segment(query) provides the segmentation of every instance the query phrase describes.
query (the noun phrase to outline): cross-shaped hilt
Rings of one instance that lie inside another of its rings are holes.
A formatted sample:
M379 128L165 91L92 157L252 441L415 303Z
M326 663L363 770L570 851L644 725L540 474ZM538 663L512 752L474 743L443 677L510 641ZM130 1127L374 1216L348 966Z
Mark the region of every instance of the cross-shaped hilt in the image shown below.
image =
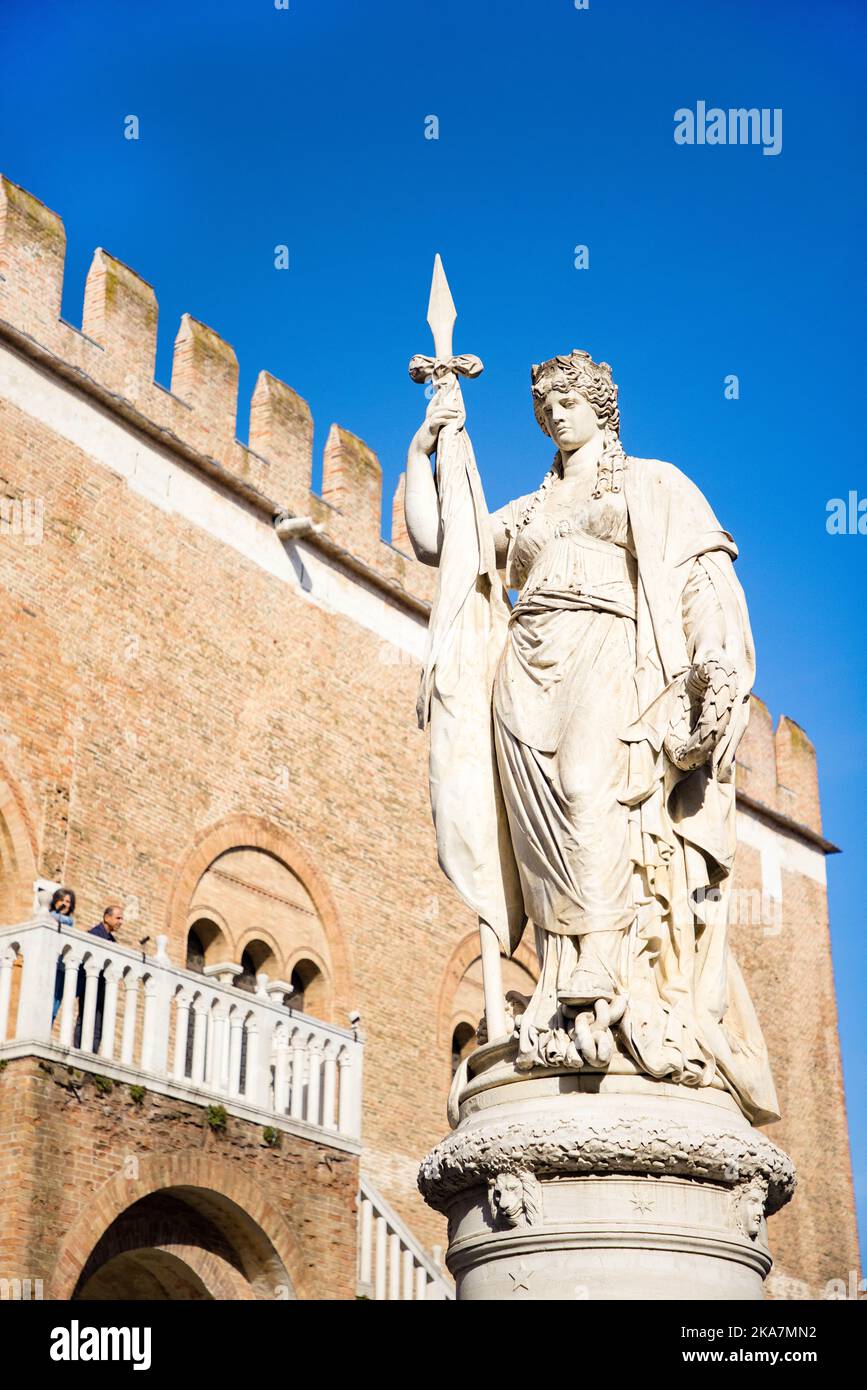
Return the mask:
M421 383L432 381L439 388L455 381L458 376L476 377L483 371L483 364L479 358L468 354L455 356L452 352L453 329L456 318L456 310L439 253L435 258L427 318L434 338L434 357L417 354L409 362L409 374L414 381Z

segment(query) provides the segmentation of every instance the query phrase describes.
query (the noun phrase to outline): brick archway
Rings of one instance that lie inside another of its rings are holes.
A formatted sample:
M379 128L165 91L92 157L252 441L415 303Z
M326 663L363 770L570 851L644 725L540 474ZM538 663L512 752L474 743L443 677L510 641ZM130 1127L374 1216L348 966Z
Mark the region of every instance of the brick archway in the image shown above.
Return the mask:
M141 1283L143 1273L155 1284L159 1282L158 1271L165 1270L164 1288L168 1283L172 1290L161 1295L166 1298L211 1299L215 1301L248 1301L254 1298L249 1286L225 1260L192 1244L156 1237L147 1224L142 1222L137 1244L132 1233L125 1232L125 1240L112 1252L106 1252L106 1258L82 1287L81 1279L75 1294L76 1301L94 1299L126 1302L131 1297L130 1289ZM160 1297L159 1293L139 1293L139 1297Z
M157 1220L138 1230L135 1223L114 1238L113 1229L128 1210L146 1198L163 1195L188 1202L224 1232L227 1242L243 1261L249 1298L309 1297L302 1260L287 1222L257 1186L229 1164L217 1159L190 1153L141 1158L136 1179L118 1173L95 1192L87 1207L65 1236L56 1259L49 1298L70 1301L95 1250L104 1240L107 1259L147 1242L150 1248L166 1251L183 1260L199 1276L215 1297L239 1298L239 1277L217 1250L193 1256L187 1239L174 1240L170 1227Z
M189 904L201 877L215 860L226 851L242 847L259 849L282 861L300 879L310 896L329 947L333 977L333 1003L335 1018L345 1015L355 1004L353 978L349 949L328 883L308 853L289 832L262 817L244 814L225 818L202 833L181 859L170 890L166 910L166 929L171 943L185 940Z

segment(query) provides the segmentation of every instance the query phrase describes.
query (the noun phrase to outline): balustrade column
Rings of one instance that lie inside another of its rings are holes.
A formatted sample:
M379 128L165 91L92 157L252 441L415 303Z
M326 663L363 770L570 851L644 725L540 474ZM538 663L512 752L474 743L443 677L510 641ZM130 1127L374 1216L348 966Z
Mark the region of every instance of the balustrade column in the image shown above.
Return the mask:
M323 1060L323 1091L322 1124L324 1128L334 1131L337 1127L335 1115L335 1106L337 1091L337 1063L334 1053L333 1045L330 1040L325 1044Z
M359 1247L359 1280L362 1285L367 1286L371 1283L373 1258L373 1204L368 1198L361 1196Z
M11 996L12 972L16 958L16 953L10 946L0 951L0 1043L5 1042L7 1033L8 1025L9 1008Z
M268 1106L267 1085L267 1069L260 1067L260 1027L257 1019L253 1017L248 1021L246 1029L247 1041L247 1049L244 1097L250 1104L265 1110Z
M388 1235L386 1219L382 1216L376 1215L376 1252L374 1298L377 1302L385 1300L387 1287L386 1273L387 1263L387 1243Z
M308 1046L308 1082L305 1111L305 1118L309 1124L319 1126L320 1120L319 1110L321 1065L322 1059L320 1046L315 1038Z
M182 990L175 995L176 1008L173 1076L176 1081L183 1082L186 1078L186 1061L189 1030L191 1001L187 994Z
M401 1252L400 1235L396 1232L392 1232L389 1241L389 1287L388 1296L390 1301L400 1301Z
M167 1071L170 1004L170 977L162 970L155 970L146 978L142 1038L141 1061L142 1068L156 1075L165 1076Z
M227 1089L230 1094L236 1096L241 1095L241 1073L243 1049L244 1025L244 1018L240 1008L235 1008L232 1012L229 1020L230 1034L230 1041L228 1053L228 1066Z
M98 1052L103 1059L110 1060L114 1058L114 1050L120 973L120 967L110 962L105 968L103 975L105 986L102 1031Z
M78 969L81 962L79 957L70 951L63 958L64 973L63 992L60 1013L60 1032L59 1039L61 1047L68 1048L72 1046L75 1021L75 1013L77 994Z
M140 980L138 976L129 971L124 977L124 1013L122 1030L121 1053L121 1062L125 1065L131 1066L133 1062L138 1008L138 993Z
M353 1128L355 1113L355 1105L353 1093L353 1075L351 1061L348 1049L344 1048L338 1057L339 1075L338 1127L339 1133L354 1137Z
M101 962L91 957L84 963L85 981L80 1046L83 1051L95 1052L94 1040L99 981Z
M208 1085L216 1091L226 1092L227 1086L227 1042L228 1022L226 1010L220 1005L210 1011L213 1024L213 1048L209 1058L208 1075Z
M402 1296L404 1301L412 1301L414 1288L414 1257L412 1251L408 1248L403 1249L403 1289Z
M428 1278L426 1270L423 1265L417 1265L415 1272L415 1301L426 1301Z
M193 1002L194 1026L194 1036L191 1072L191 1081L194 1086L200 1087L204 1084L208 1017L208 1011L202 999L197 999Z
M289 1050L288 1041L282 1028L274 1036L273 1042L274 1052L274 1096L273 1107L276 1114L283 1115L287 1113L289 1102Z
M291 1088L290 1111L291 1117L297 1119L303 1119L303 1094L306 1045L297 1033L292 1037L291 1052Z

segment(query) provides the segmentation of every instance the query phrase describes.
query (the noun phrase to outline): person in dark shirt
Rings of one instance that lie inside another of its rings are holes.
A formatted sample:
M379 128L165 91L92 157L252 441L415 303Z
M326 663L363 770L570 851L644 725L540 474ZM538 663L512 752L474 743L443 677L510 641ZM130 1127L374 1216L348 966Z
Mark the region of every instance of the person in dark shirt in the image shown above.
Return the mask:
M88 933L104 940L117 942L116 933L123 927L123 906L113 903L104 909L101 921L92 927ZM105 994L105 981L101 972L98 979L93 1045L93 1053L98 1052L101 1040ZM80 1045L81 1013L76 1033L77 1037L76 1045ZM79 977L79 984L83 986L84 975L82 970Z
M89 934L114 942L117 938L116 933L122 928L124 915L123 907L119 905L111 905L105 908L101 921L91 928Z

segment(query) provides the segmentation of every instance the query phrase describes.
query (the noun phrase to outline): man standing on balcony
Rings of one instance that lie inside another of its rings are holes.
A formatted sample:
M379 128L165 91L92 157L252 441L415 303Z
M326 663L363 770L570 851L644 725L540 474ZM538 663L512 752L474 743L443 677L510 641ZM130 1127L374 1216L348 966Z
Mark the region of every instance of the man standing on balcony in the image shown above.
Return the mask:
M117 942L117 933L123 926L124 911L122 905L112 904L105 908L101 920L89 930L89 934L111 942ZM97 989L97 998L94 1029L93 1051L97 1052L101 1041L105 993L105 980L100 972ZM76 1031L75 1045L79 1047L82 1020L81 1007L79 1005L79 1015ZM78 993L83 995L84 973L80 971Z
M122 928L124 915L123 907L119 905L109 905L104 911L101 921L94 926L88 933L113 942L117 940L116 933Z

